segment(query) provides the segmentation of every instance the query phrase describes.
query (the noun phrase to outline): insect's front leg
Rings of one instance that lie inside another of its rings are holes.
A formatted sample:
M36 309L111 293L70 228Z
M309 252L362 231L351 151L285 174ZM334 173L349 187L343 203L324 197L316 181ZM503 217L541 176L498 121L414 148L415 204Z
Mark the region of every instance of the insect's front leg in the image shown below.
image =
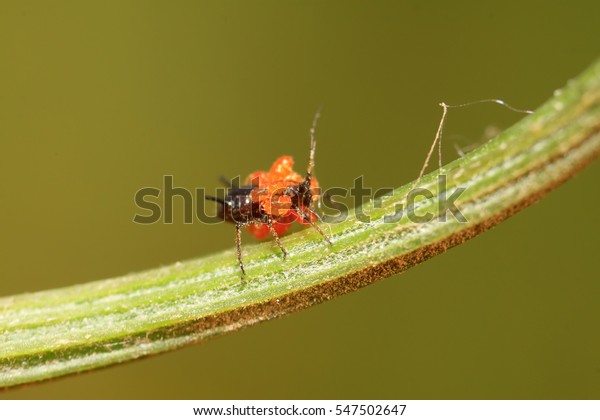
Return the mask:
M245 270L243 264L242 258L241 243L241 231L242 223L238 222L236 224L236 246L238 263L242 273L241 276L241 280L243 281L245 277Z
M309 208L308 207L309 214L305 212L297 206L294 206L293 209L295 211L301 216L303 220L307 222L316 230L320 233L326 242L330 245L332 245L332 241L331 240L323 231L318 225L313 222L311 216L310 218L310 214L311 214L313 214L318 218L320 217L313 211Z

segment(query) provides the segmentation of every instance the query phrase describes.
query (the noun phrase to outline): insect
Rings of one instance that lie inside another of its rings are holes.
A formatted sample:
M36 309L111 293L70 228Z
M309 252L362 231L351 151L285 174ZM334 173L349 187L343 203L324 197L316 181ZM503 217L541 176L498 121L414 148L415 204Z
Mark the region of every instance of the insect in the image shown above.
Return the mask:
M310 131L310 149L308 166L306 176L303 177L293 170L294 161L291 156L282 156L275 160L269 171L257 171L250 174L242 186L236 186L221 178L229 187L224 198L206 196L206 200L211 200L218 203L217 215L226 221L234 223L236 227L236 246L238 263L242 273L241 277L242 281L246 275L243 263L241 247L241 230L244 226L250 233L258 239L263 239L271 233L285 260L287 253L281 242L280 236L289 229L294 221L311 226L321 234L325 241L331 244L331 240L316 223L319 218L314 209L314 205L319 199L319 192L318 181L313 175L315 160L316 141L315 137L316 125L320 115L319 111L315 114Z

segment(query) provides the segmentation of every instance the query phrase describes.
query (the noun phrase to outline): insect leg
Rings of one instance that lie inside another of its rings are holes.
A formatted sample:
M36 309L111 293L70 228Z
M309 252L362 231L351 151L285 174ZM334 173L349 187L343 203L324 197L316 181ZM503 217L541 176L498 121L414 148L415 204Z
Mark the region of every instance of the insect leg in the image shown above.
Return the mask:
M283 255L283 259L285 259L287 255L287 252L281 243L278 233L276 231L273 226L273 222L271 218L267 218L267 224L271 233L274 238L276 243L281 250Z
M246 273L245 272L242 259L241 246L241 230L242 224L240 223L236 223L236 241L237 257L239 264L239 266L242 272L241 279L243 281Z
M321 234L325 241L331 245L332 245L332 243L330 239L317 224L314 223L309 215L305 213L298 207L294 206L293 209L294 210L306 221L316 230ZM319 219L319 217L315 212L310 209L309 210L310 213L316 215Z

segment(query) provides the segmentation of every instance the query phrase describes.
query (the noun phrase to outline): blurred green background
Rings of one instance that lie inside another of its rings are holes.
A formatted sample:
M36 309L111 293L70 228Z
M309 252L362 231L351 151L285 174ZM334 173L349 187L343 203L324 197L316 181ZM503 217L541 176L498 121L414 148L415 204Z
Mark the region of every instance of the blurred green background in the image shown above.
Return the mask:
M292 154L302 169L307 162L309 124L318 105L325 105L318 130L317 175L323 187L349 187L360 174L372 188L398 186L416 178L441 116L440 100L453 104L491 97L502 98L517 107L534 109L599 56L599 2L499 2L493 5L480 2L354 1L152 1L2 1L0 8L0 164L1 296L76 284L164 265L231 247L235 238L232 225L184 225L180 216L173 224L134 225L134 191L145 186L160 187L163 175L173 174L176 186L216 188L219 175L235 176L266 168L280 154ZM481 236L399 276L298 313L198 345L148 359L0 394L0 398L379 398L384 399L519 398L600 398L598 239L600 231L597 219L599 167L596 163L542 201ZM456 148L480 143L487 128L505 128L523 117L491 103L450 111L445 133L445 161L457 158Z

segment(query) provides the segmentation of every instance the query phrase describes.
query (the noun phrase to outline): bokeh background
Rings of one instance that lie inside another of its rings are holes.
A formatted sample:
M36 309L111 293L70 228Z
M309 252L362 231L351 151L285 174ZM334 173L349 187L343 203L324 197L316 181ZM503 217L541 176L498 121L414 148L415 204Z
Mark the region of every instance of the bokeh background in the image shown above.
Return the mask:
M600 2L437 2L433 5L415 1L101 1L2 1L0 5L0 251L2 296L70 285L168 264L232 247L235 234L231 225L184 224L179 216L173 224L134 225L134 192L143 186L160 187L163 175L173 174L176 186L217 188L219 175L242 175L268 167L277 155L292 154L303 169L308 151L308 129L317 106L325 106L318 130L317 174L322 185L346 187L360 174L372 188L402 185L416 177L442 114L437 102L460 103L496 96L518 107L535 108L598 57ZM600 232L597 216L600 167L596 163L537 204L481 236L403 274L298 313L198 345L148 359L0 394L0 398L259 398L384 398L388 399L515 398L600 398L598 239ZM499 106L487 104L451 110L446 128L444 159L456 159L455 146L466 149L483 141L486 130L505 128L523 117Z

